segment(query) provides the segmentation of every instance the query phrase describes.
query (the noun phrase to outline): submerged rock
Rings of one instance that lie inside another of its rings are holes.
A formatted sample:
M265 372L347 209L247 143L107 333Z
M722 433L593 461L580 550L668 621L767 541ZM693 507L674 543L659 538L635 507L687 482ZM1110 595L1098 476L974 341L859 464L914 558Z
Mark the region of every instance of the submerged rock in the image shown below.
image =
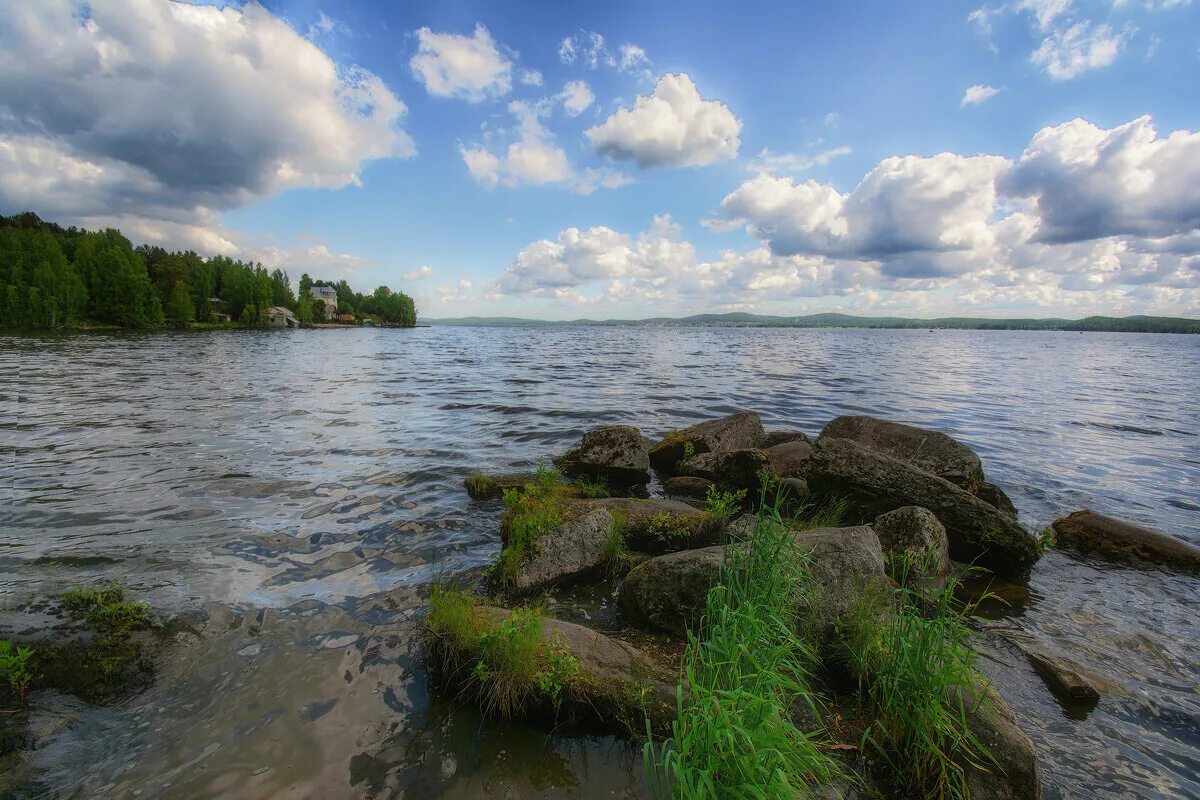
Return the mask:
M876 518L872 526L887 557L889 572L894 579L912 586L946 575L950 569L949 547L945 528L929 510L916 506L905 506L886 513Z
M632 425L612 425L597 428L587 432L574 456L571 468L573 474L604 480L617 485L633 485L644 484L649 481L650 460L644 440L639 430Z
M841 416L829 422L821 432L819 439L847 439L948 481L968 491L972 491L984 480L980 459L969 447L943 433L866 416Z
M1126 690L1118 683L1079 663L1047 643L1024 631L999 623L985 624L985 629L1003 639L1022 653L1055 696L1067 710L1081 717L1094 708L1103 694L1127 694Z
M756 448L762 446L765 436L758 413L750 411L744 411L723 418L706 421L669 434L650 448L649 457L652 466L661 473L674 474L676 464L688 454L697 455L710 452Z
M749 491L756 491L760 484L759 474L768 468L769 464L766 454L759 449L740 449L704 453L680 460L676 468L680 475L703 478L728 489L745 489Z
M1108 558L1135 564L1161 565L1187 572L1200 572L1200 547L1169 535L1101 514L1087 508L1058 519L1052 523L1057 545L1064 545L1085 552L1095 553Z
M472 475L464 480L464 485L469 496L475 500L486 500L500 498L507 489L521 489L526 484L536 479L536 475L532 473L514 473L493 476L479 475Z
M932 512L947 530L951 557L959 561L973 563L1006 577L1024 577L1039 557L1036 540L1013 519L947 480L847 439L824 437L818 441L809 465L807 480L811 491L831 497L846 497L851 503L852 513L857 512L862 519L869 519L904 506L920 506Z
M517 595L541 591L562 583L587 578L600 571L608 562L612 554L609 543L614 523L613 517L606 508L591 508L568 519L536 540L534 552L528 554L508 573L496 573L493 579L495 588Z

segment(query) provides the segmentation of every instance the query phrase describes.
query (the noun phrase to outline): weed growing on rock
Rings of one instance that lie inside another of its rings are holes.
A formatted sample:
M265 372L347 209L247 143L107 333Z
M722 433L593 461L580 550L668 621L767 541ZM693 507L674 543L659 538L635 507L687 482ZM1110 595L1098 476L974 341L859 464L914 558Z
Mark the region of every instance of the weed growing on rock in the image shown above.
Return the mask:
M618 509L614 509L610 512L612 517L612 524L608 535L605 541L601 559L607 568L610 574L617 574L628 559L630 552L626 543L625 534L626 519L623 513Z
M27 647L15 646L10 640L0 640L0 681L7 685L23 703L25 692L32 678L28 663L33 651Z
M481 475L471 475L464 480L464 485L470 497L474 499L480 499L493 497L497 493L497 489L495 480L487 476Z
M518 574L522 561L536 551L537 539L564 521L562 498L566 485L560 482L557 470L539 465L535 479L524 486L521 490L513 489L505 490L503 500L506 509L503 522L508 534L506 543L495 566L496 573L502 583L512 583Z
M723 522L731 518L741 507L747 493L745 489L734 491L722 490L714 484L708 487L705 503L705 513L714 521Z
M63 608L73 617L81 620L90 628L100 633L120 636L132 631L151 627L152 620L148 607L143 603L134 602L127 599L123 589L117 582L88 587L77 587L64 591L61 596Z
M692 458L695 454L695 443L689 440L683 445L683 458L684 460Z
M602 479L592 480L585 477L579 477L576 481L576 485L582 497L595 499L609 497L611 493L606 481Z

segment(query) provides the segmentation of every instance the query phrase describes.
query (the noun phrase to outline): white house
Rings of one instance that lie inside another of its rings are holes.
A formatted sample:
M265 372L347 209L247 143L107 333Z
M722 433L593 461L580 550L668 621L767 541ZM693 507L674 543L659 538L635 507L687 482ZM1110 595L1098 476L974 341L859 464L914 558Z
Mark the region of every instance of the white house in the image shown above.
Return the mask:
M325 319L330 320L336 318L337 314L338 299L336 289L331 286L312 286L309 291L314 303L325 303Z

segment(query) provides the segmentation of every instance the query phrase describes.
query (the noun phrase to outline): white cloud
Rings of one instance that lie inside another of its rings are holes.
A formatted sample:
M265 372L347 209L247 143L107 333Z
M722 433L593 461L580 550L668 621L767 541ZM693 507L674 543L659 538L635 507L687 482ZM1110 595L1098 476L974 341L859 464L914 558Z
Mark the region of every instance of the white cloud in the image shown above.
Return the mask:
M663 75L650 96L639 96L632 108L621 108L599 126L588 129L585 134L597 152L616 160L633 160L642 168L658 166L701 166L737 157L741 121L720 101L702 99L695 85L686 73Z
M1070 12L1072 5L1071 0L1020 0L1016 4L1016 9L1030 13L1034 18L1039 29L1044 31L1049 29L1057 19Z
M527 69L522 71L520 80L522 84L532 86L539 87L543 85L543 76L541 72L531 69Z
M853 150L848 146L838 146L810 155L805 155L790 153L775 153L765 147L747 166L748 171L758 173L797 173L830 163L833 159L850 154Z
M613 53L609 50L604 36L597 32L591 31L582 31L578 34L566 37L561 41L558 51L560 60L563 64L573 65L577 64L587 69L594 70L601 66L617 67L618 63Z
M420 280L432 275L434 271L433 268L427 265L423 265L417 269L403 274L402 276L403 280L410 281Z
M431 95L464 99L470 102L478 102L507 95L511 91L513 64L499 49L486 27L477 23L472 36L447 33L435 33L425 26L417 31L418 51L410 60L410 67L415 78L425 85Z
M960 106L973 105L981 104L992 97L997 94L1000 90L992 86L981 84L970 85L966 90L960 102Z
M610 170L589 170L579 173L570 165L567 155L555 142L553 134L541 122L540 115L548 111L548 104L532 105L522 101L511 101L509 111L517 118L516 141L511 142L502 156L479 145L459 145L460 153L472 176L480 183L489 188L501 185L511 188L526 185L559 184L581 194L589 194L599 188L615 188L629 182L628 177Z
M560 97L567 113L573 117L578 116L591 105L595 98L594 94L586 82L582 81L571 81L566 83Z
M359 173L370 160L414 155L413 141L399 126L407 108L375 75L360 68L337 66L318 46L256 3L240 8L133 0L94 0L85 11L69 0L8 5L0 32L0 184L0 206L31 210L63 222L90 226L100 219L121 219L123 228L163 236L176 235L211 252L231 240L217 225L216 214L297 187L335 189L360 183Z
M637 45L631 43L627 43L620 46L619 51L620 55L618 67L623 71L631 71L649 66L650 61L644 49Z
M308 27L308 38L313 39L323 36L328 36L333 34L344 35L350 35L352 30L342 21L332 18L322 11L319 15L317 20Z
M1129 36L1128 31L1115 34L1107 24L1094 26L1088 20L1051 33L1030 56L1030 61L1044 71L1054 80L1069 80L1089 71L1105 67L1113 63Z

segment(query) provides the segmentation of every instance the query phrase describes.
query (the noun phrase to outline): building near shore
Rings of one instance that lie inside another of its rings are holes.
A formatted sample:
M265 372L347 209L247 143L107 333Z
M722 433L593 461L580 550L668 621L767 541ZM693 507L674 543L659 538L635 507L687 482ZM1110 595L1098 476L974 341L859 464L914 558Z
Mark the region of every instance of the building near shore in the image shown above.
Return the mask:
M332 320L337 318L338 296L335 288L331 286L314 286L310 287L310 295L314 303L323 303L325 307L324 312L324 318L328 320Z
M293 312L285 307L274 306L266 309L262 314L263 323L268 327L283 328L300 328L300 322Z

